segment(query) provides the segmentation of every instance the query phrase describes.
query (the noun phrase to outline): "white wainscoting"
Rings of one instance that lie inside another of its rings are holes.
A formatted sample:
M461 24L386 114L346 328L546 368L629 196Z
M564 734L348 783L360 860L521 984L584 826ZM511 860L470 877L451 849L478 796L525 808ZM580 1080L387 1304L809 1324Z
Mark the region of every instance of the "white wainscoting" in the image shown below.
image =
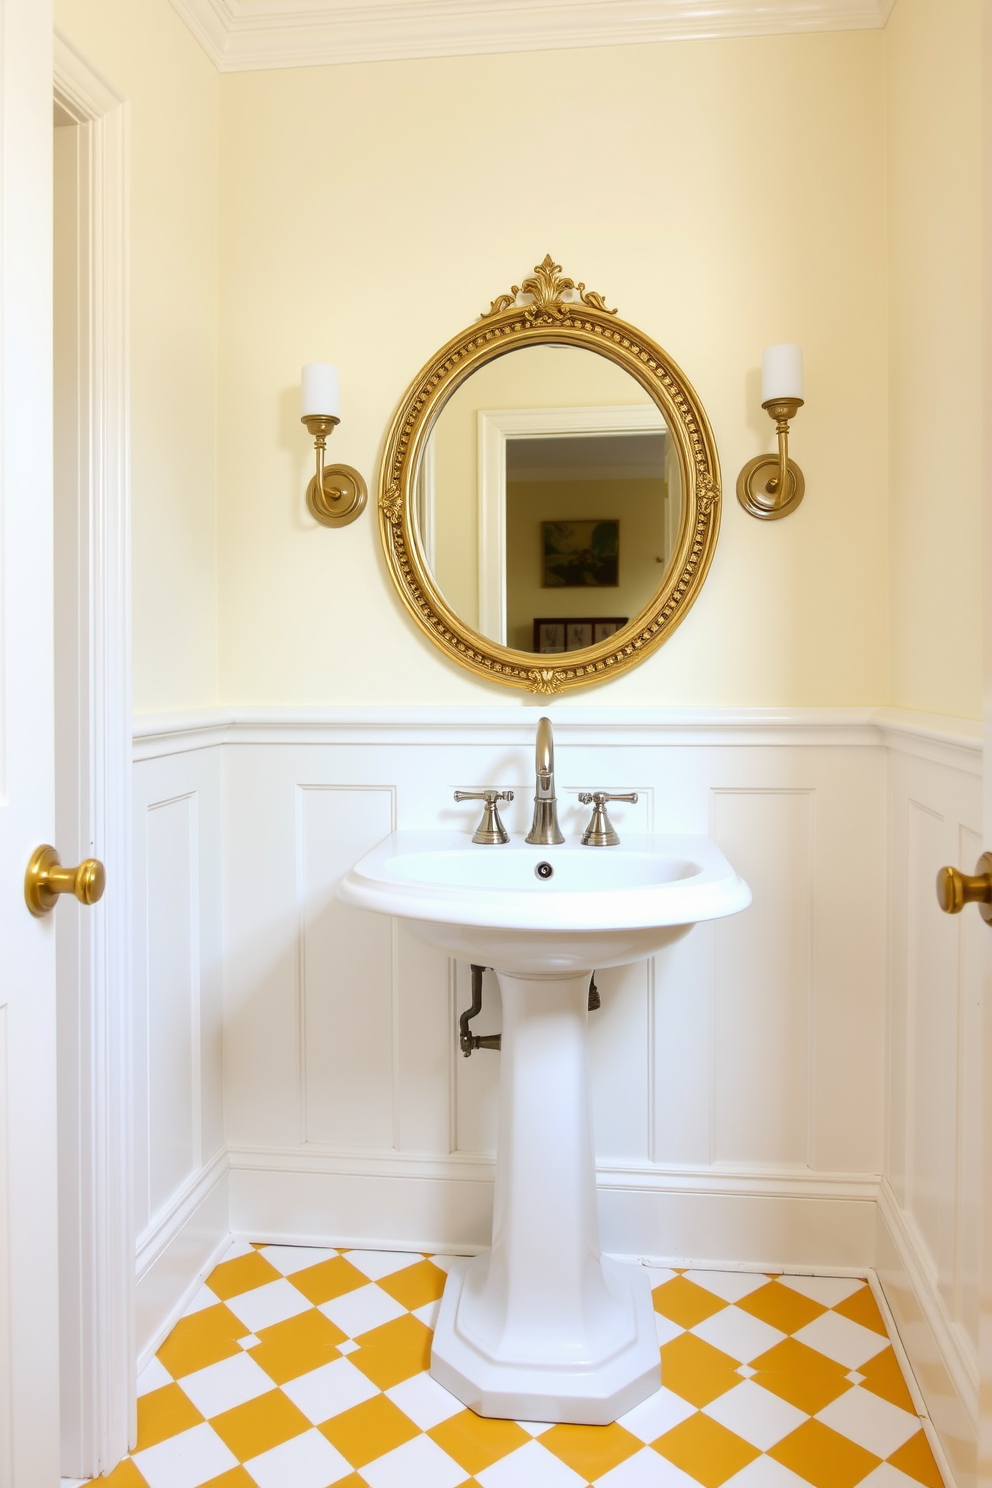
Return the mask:
M230 1234L223 1116L222 937L221 891L222 751L216 747L152 760L135 769L134 832L135 893L134 1140L137 1252L136 1328L139 1362L154 1348L183 1307L190 1289Z
M970 864L979 851L981 742L969 727L888 712L612 711L551 706L564 829L580 830L580 788L637 789L640 800L613 813L619 829L711 833L753 888L753 908L721 924L702 926L649 963L599 974L602 1008L589 1016L603 1246L612 1252L695 1260L878 1272L947 1451L960 1476L973 1434L976 1370L976 1104L977 916L950 921L937 912L932 877L942 861ZM453 803L454 789L497 785L517 791L506 824L517 834L529 825L536 707L458 710L238 712L137 721L135 744L139 1013L139 1109L144 1119L139 1301L145 1347L162 1333L229 1229L256 1239L469 1251L488 1244L500 1055L481 1050L465 1061L457 1050L457 1015L469 1002L468 974L405 927L339 905L333 887L348 865L392 828L473 827L475 805ZM488 975L479 1032L499 1031L499 989Z

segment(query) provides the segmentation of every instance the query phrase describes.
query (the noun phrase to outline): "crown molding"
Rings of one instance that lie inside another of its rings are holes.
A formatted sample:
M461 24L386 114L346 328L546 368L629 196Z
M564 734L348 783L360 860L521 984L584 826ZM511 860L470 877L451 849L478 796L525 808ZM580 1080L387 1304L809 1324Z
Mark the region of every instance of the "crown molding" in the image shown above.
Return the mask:
M706 0L172 0L173 5L220 72L482 54L652 43L666 41L883 28L895 0Z

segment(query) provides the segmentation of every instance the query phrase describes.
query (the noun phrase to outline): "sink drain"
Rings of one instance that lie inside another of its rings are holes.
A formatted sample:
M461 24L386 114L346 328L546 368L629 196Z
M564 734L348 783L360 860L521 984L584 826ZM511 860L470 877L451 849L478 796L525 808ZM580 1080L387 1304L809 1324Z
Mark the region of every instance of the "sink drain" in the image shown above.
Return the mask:
M535 873L538 878L544 880L550 879L554 873L554 869L551 863L546 861L542 861L535 866Z

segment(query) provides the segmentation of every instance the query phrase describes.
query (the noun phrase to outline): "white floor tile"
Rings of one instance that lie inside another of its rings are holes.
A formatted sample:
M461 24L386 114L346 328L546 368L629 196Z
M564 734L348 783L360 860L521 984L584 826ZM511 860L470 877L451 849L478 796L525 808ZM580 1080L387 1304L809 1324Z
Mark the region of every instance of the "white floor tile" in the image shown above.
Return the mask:
M807 1420L807 1414L776 1395L750 1381L746 1381L703 1408L704 1413L764 1453Z
M762 1456L754 1460L724 1484L722 1488L809 1488L808 1482L770 1457ZM863 1488L867 1478L858 1488Z
M464 1405L424 1371L385 1391L388 1398L424 1432L465 1409Z
M137 1395L140 1397L172 1382L172 1376L157 1357L153 1357L137 1377Z
M735 1372L739 1374L743 1379L748 1379L758 1372L747 1364L740 1364L737 1368Z
M834 1307L862 1288L867 1283L857 1278L783 1275L779 1279L781 1283L826 1307Z
M248 1255L252 1254L254 1250L254 1246L246 1240L240 1239L233 1240L223 1256L222 1260L219 1264Z
M663 1346L682 1334L685 1330L660 1313L655 1312L655 1325L659 1346Z
M645 1443L652 1442L695 1413L695 1408L679 1396L663 1387L619 1418L619 1424Z
M532 1437L539 1437L550 1428L553 1423L530 1421L518 1421L514 1424L518 1425Z
M595 1488L699 1488L698 1482L652 1449L647 1447L595 1480Z
M701 1322L690 1330L696 1336L727 1354L737 1361L747 1363L786 1338L786 1334L732 1305Z
M456 1488L465 1481L466 1472L427 1436L419 1436L363 1467L360 1475L373 1488Z
M846 1369L857 1369L868 1360L888 1346L888 1339L834 1312L825 1312L792 1335L799 1341L844 1365Z
M653 1290L658 1287L673 1279L677 1274L673 1269L647 1265L644 1269L648 1272L651 1288Z
M403 1315L407 1310L373 1283L356 1289L322 1304L320 1310L351 1338L355 1337Z
M247 1353L241 1353L180 1378L180 1387L205 1418L209 1419L274 1389L273 1381Z
M266 1246L260 1252L271 1265L283 1275L287 1276L316 1265L324 1261L337 1257L338 1251L333 1249L312 1247L282 1246Z
M839 1397L818 1414L817 1419L880 1458L887 1458L920 1429L919 1417L899 1408L869 1391L856 1387Z
M345 1358L340 1358L282 1385L282 1390L314 1425L318 1425L380 1393L366 1376Z
M352 1467L318 1430L310 1430L244 1463L245 1468L260 1488L326 1488L352 1472Z
M411 1252L392 1252L353 1250L344 1252L345 1258L372 1281L378 1280L385 1276L393 1274L412 1265L420 1263L423 1259L422 1254Z
M895 1468L892 1464L883 1463L859 1483L858 1488L921 1488L917 1481Z
M256 1333L261 1329L275 1324L312 1308L312 1303L298 1291L285 1279L280 1279L227 1299L226 1306L239 1318L248 1332Z
M350 1339L347 1339L336 1345L338 1352L345 1356L354 1352L357 1352L360 1346Z
M417 1318L433 1331L436 1325L440 1307L440 1298L414 1310L412 1315Z
M768 1284L768 1277L763 1273L727 1271L692 1270L685 1273L688 1279L729 1303L736 1302Z
M259 1345L261 1341L255 1334L249 1334L237 1340L239 1346L243 1349L247 1350Z
M474 1476L483 1488L585 1488L585 1480L537 1441L533 1440ZM381 1488L373 1483L371 1488Z
M197 1488L238 1464L235 1457L209 1424L201 1424L133 1455L133 1461L151 1488Z
M183 1316L190 1316L209 1307L217 1305L220 1299L204 1284L197 1292L185 1310Z

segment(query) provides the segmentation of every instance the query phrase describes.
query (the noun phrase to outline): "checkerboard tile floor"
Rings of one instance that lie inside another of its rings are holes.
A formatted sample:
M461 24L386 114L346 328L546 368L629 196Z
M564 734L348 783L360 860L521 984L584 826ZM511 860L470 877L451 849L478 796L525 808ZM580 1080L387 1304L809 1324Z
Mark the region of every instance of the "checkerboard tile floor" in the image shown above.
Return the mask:
M607 1428L517 1422L477 1418L428 1376L432 1330L449 1260L445 1257L236 1244L210 1278L139 1380L139 1436L136 1451L104 1481L113 1488L513 1488L835 1488L941 1488L941 1479L869 1287L859 1280L734 1272L655 1270L651 1272L664 1384L660 1392Z

